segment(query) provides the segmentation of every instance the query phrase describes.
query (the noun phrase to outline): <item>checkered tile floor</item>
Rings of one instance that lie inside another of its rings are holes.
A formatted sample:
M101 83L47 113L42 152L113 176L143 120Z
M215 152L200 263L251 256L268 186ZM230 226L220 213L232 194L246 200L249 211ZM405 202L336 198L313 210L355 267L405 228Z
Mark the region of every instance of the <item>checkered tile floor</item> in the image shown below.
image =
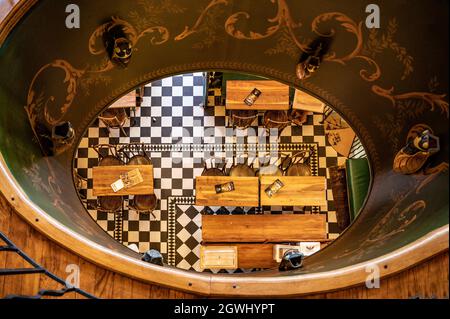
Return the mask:
M146 86L142 106L136 109L133 126L128 121L124 127L127 137L118 129L111 129L111 134L97 119L88 130L80 143L74 163L76 172L87 180L87 184L80 192L90 215L105 231L125 245L136 244L141 252L151 249L156 249L160 251L168 264L185 269L199 270L199 244L201 240L201 214L244 213L304 213L302 208L294 207L286 208L282 211L281 207L265 207L248 211L231 207L198 207L194 205L194 180L203 170L203 158L209 166L215 162L210 159L252 157L262 158L277 141L276 137L267 135L261 124L255 121L254 126L246 130L233 130L226 126L227 120L221 97L210 97L209 106L204 107L205 76L201 73L176 76L156 81ZM99 144L126 144L129 143L144 143L154 165L154 183L155 193L161 201L154 212L155 218L129 210L126 199L122 216L100 212L90 208L94 207L97 198L92 195L92 168L98 165L98 155L91 146ZM337 154L327 141L323 126L320 122L323 118L323 114L311 114L303 125L288 127L281 132L278 147L282 157L302 149L311 150L311 164L313 175L325 176L329 178L327 167L344 164L346 158ZM339 236L330 184L328 179L327 207L307 207L306 210L327 215L328 237L333 239ZM359 141L356 139L349 157L361 157L366 155ZM230 167L232 163L228 161L226 166ZM255 166L260 165L256 159ZM216 104L211 106L211 101Z

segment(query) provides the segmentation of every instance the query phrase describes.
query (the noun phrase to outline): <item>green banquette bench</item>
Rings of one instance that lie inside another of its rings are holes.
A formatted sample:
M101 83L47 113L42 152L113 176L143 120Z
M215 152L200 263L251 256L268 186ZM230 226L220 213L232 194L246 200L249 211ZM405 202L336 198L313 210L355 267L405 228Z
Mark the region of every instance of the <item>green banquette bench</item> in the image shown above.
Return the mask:
M333 194L337 220L340 229L343 230L358 216L365 202L370 185L370 172L367 158L361 158L357 159L347 159L345 165L338 167L329 168L331 182L331 186Z

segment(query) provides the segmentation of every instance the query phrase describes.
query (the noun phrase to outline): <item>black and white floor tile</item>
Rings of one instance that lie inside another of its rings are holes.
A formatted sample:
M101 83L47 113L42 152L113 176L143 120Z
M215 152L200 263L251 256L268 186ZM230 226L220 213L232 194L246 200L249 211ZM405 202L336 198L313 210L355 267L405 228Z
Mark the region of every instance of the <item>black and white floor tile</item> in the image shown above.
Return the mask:
M169 212L173 217L174 224L169 226L173 231L173 238L174 242L170 247L168 254L169 264L183 269L190 270L201 271L199 257L202 238L201 227L201 219L203 214L256 214L256 208L217 207L209 207L195 206L195 197L169 197ZM255 269L239 269L237 270L214 270L215 273L222 272L232 273L241 272L251 272ZM210 270L203 270L208 271L213 272Z
M150 249L160 250L168 264L185 269L199 270L199 244L201 240L201 214L242 213L304 213L302 208L263 207L261 211L256 210L244 211L229 207L199 207L194 205L195 200L194 181L202 172L205 158L207 165L219 162L223 158L228 159L227 166L232 166L232 158L256 157L255 166L259 166L259 158L263 158L277 142L277 137L269 136L259 123L246 130L233 130L226 126L227 120L222 98L218 96L209 99L208 106L204 106L205 77L201 72L171 77L153 82L145 87L145 94L141 107L137 108L132 127L128 121L125 126L125 135L118 129L112 129L110 134L103 124L97 121L88 129L79 146L74 163L75 169L80 176L87 178L87 187L80 192L86 199L86 206L89 213L105 231L125 245L136 244L142 253ZM154 212L155 218L147 214L141 214L129 209L126 202L121 216L100 212L90 208L95 205L96 199L92 193L92 168L98 164L98 155L91 146L99 144L127 144L129 143L143 143L152 160L154 168L154 183L155 193L160 200L158 207ZM310 114L305 124L284 129L276 146L277 153L282 157L302 149L309 149L313 155L311 161L313 175L325 176L329 178L327 167L344 164L346 158L337 154L326 139L322 122L323 114ZM328 237L334 240L339 234L330 186L327 192L328 207L307 207L306 210L327 215ZM366 156L360 141L356 139L350 156L359 157Z

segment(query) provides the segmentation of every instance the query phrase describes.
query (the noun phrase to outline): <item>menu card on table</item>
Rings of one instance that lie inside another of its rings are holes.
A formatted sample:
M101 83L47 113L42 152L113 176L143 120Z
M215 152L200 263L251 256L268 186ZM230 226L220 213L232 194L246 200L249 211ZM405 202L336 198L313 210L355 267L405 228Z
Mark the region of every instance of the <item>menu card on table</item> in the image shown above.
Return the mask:
M130 188L134 186L143 182L143 178L139 170L140 169L135 169L123 174L121 174L119 179L112 184L111 183L111 187L115 193L116 192L117 192L124 188Z

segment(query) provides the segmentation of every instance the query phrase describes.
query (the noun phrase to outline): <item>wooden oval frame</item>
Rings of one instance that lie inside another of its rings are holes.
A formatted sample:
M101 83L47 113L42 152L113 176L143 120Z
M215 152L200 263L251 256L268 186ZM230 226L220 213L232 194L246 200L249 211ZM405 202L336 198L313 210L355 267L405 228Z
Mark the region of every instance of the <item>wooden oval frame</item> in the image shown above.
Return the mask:
M288 276L259 276L245 275L233 276L217 274L198 273L169 267L161 267L149 264L113 251L85 238L77 233L69 229L36 206L26 195L15 180L7 167L0 152L0 190L14 209L32 226L51 240L83 258L97 265L135 279L171 288L208 296L239 296L256 297L273 296L282 297L317 293L346 288L364 283L368 276L367 267L375 264L380 265L380 276L384 277L397 273L413 266L442 252L449 249L449 225L442 226L419 239L399 249L380 257L358 264L332 271L304 274L292 274ZM36 4L38 0L22 0L14 7L0 25L0 47L14 27L31 7Z

